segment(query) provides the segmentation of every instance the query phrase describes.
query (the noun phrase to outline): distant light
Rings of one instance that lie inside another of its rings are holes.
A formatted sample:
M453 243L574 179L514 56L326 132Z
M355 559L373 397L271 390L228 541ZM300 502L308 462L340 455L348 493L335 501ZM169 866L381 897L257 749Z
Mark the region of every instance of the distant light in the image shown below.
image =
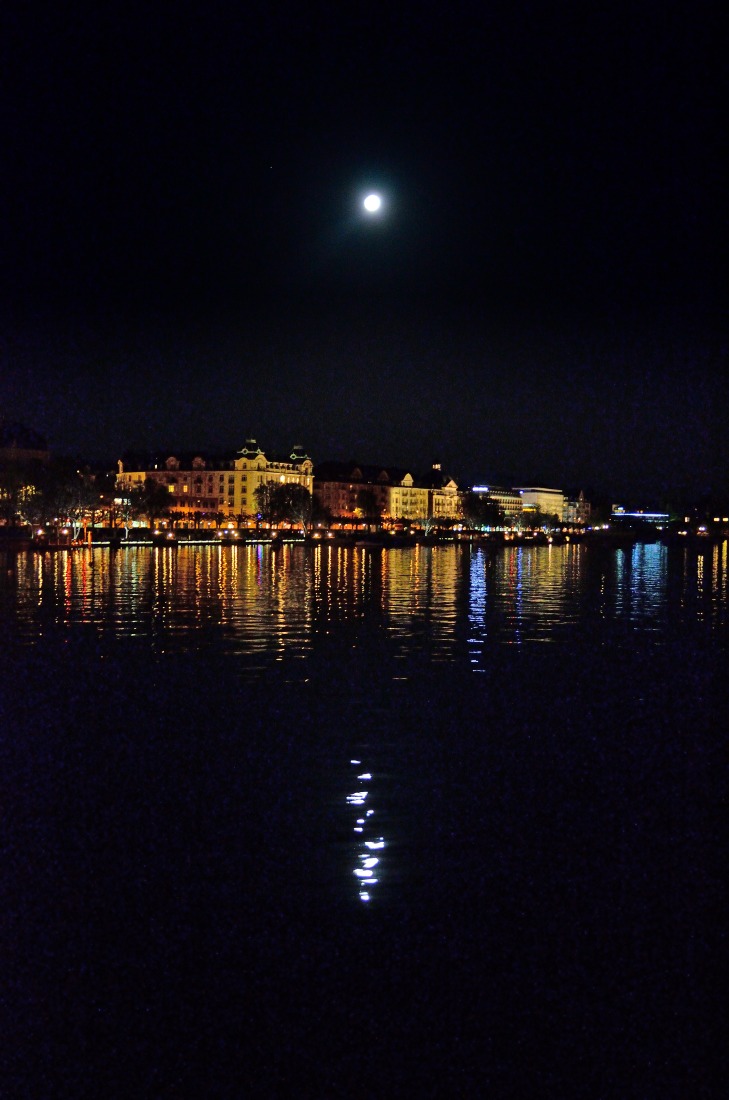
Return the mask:
M485 486L474 486L473 488L473 492L490 492L489 487Z
M664 513L656 513L643 511L633 512L625 512L624 511L614 514L627 518L639 518L649 520L668 519L670 514ZM688 518L683 522L689 522Z
M376 213L381 208L382 202L381 197L377 194L373 193L366 196L363 203L365 210L369 213Z

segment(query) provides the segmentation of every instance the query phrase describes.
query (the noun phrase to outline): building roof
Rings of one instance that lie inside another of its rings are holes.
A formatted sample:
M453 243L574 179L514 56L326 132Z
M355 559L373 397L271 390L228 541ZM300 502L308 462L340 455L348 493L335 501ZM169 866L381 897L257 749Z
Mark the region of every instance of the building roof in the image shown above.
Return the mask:
M0 449L5 450L32 451L48 452L48 441L39 433L18 422L0 419Z
M356 481L365 484L388 484L392 483L391 473L385 467L358 463L354 460L347 462L328 461L317 464L314 469L315 480L323 481L350 482Z
M137 452L129 451L124 453L121 460L125 471L142 471L165 470L169 459L174 458L178 464L175 468L184 471L196 469L216 470L233 469L235 461L239 457L254 458L260 455L269 462L285 464L305 462L309 457L300 446L296 445L288 455L272 455L258 447L255 440L247 440L245 445L240 451L231 450L215 454L202 450L173 450ZM203 467L196 465L196 460L203 460Z
M533 486L521 486L514 491L522 493L527 492L552 493L560 495L564 495L563 490L559 489Z
M328 461L317 464L314 469L315 482L356 482L363 485L381 485L400 486L408 475L413 478L413 487L420 488L441 489L451 484L452 479L443 475L440 469L433 469L424 476L416 475L411 468L365 464L353 460L348 462Z

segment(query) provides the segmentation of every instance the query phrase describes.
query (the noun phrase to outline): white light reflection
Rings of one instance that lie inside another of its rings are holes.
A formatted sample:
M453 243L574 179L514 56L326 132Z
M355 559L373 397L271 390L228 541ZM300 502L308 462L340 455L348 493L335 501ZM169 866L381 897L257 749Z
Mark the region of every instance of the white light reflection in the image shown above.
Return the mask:
M380 863L380 858L372 853L386 848L384 837L373 837L371 817L376 813L371 807L356 817L353 831L357 836L355 848L355 866L352 872L357 882L359 900L368 904L373 898L372 889L379 881L374 870ZM347 795L347 805L359 807L363 806L371 792L367 790L357 790ZM372 781L373 777L371 772L364 772L357 775L357 781ZM362 761L353 759L349 762L354 766L361 766Z

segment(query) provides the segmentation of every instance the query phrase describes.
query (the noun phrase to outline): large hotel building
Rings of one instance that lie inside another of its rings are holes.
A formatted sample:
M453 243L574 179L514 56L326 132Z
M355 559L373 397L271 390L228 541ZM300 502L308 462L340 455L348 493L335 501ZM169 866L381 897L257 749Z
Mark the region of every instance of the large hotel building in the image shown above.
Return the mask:
M170 495L169 510L173 519L181 521L223 522L230 519L243 523L257 515L256 488L267 483L297 483L313 493L313 462L300 446L293 447L290 454L283 456L269 456L250 438L241 451L222 457L211 457L198 453L187 455L179 454L141 461L120 463L116 487L123 491L143 486L146 480L150 479L165 487Z

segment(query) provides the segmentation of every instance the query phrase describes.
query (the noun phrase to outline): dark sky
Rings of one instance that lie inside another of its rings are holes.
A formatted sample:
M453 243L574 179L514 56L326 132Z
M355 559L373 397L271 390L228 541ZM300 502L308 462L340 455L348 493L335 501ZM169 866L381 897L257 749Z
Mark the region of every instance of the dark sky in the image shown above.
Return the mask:
M271 451L301 442L316 459L348 458L426 468L436 458L460 480L552 485L621 495L728 489L726 344L720 306L724 226L720 110L724 81L718 4L638 3L627 4L390 5L198 5L97 5L20 6L2 17L0 71L2 113L0 414L44 432L56 451L115 458L128 448L238 448L250 434ZM378 219L365 219L359 204L369 189L382 191L386 207Z

